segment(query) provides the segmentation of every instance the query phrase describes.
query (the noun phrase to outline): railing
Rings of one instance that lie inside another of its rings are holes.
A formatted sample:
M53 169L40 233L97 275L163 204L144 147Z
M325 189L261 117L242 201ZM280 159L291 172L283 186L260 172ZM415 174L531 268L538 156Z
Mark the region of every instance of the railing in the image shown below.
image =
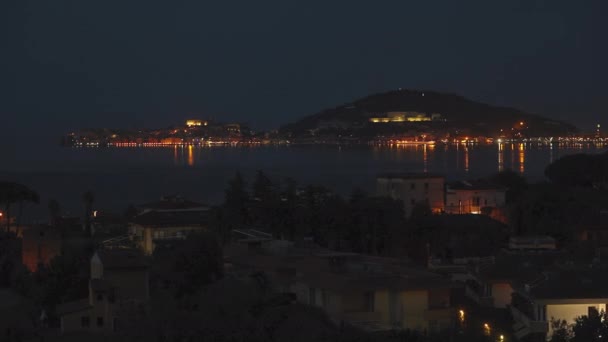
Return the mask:
M534 320L518 309L514 306L510 306L510 310L514 320L516 323L519 322L525 326L530 329L530 333L534 333L538 332L540 333L544 333L548 331L548 323L544 321L538 321Z

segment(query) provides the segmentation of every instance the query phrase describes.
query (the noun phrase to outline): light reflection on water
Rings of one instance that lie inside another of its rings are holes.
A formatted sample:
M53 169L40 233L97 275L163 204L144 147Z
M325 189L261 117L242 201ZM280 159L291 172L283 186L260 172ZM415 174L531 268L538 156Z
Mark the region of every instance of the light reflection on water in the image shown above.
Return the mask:
M179 194L213 204L221 201L228 181L238 169L250 183L257 170L264 170L275 182L290 177L302 184L319 184L346 195L358 186L370 192L375 190L375 175L386 172L428 172L444 174L449 180L481 178L502 170L510 169L520 172L532 181L544 180L544 170L549 163L565 155L584 152L595 153L604 151L608 146L589 144L562 145L514 144L509 143L489 145L411 145L377 146L337 146L277 147L271 146L249 147L198 147L194 146L155 148L42 148L35 153L27 149L17 154L6 154L0 169L0 180L19 181L37 190L41 196L40 213L47 215L46 204L50 198L58 199L64 208L75 213L82 212L81 194L90 189L96 194L97 206L120 210L130 204L146 202L165 194Z

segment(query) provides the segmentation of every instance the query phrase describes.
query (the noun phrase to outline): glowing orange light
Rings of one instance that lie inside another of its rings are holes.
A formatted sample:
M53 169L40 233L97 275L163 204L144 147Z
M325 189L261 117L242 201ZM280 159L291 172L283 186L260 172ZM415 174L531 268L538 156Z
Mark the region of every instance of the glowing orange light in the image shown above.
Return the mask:
M524 124L524 123L522 120L520 123L520 126L523 126Z

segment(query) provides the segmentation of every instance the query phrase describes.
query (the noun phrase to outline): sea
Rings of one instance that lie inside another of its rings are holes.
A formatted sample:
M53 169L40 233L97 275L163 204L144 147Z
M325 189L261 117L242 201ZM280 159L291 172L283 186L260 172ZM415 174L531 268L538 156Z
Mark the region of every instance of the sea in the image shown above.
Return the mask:
M25 184L40 194L40 204L27 206L25 211L28 223L43 222L48 219L48 200L53 199L59 201L65 215L81 216L84 210L82 196L85 191L92 191L95 197L94 210L121 213L131 204L136 205L156 200L165 195L178 195L212 205L221 203L229 180L239 171L251 185L257 170L262 170L277 184L291 177L301 185L315 184L324 186L337 193L348 196L356 186L373 194L375 186L375 177L379 174L391 172L428 172L442 174L449 180L464 180L485 177L502 170L512 169L533 182L545 180L544 171L547 165L563 156L578 153L598 153L606 151L608 146L593 144L550 144L515 143L483 145L441 145L361 146L227 146L197 147L193 146L173 147L90 148L62 147L57 144L48 143L37 146L1 146L0 151L0 180L15 181Z

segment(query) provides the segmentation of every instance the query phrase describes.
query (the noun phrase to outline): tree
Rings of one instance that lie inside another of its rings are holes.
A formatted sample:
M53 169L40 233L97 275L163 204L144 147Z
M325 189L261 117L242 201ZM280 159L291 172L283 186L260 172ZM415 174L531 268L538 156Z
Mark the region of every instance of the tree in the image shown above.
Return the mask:
M169 280L175 283L176 296L180 297L197 293L200 289L218 279L222 278L223 274L223 261L221 245L216 234L195 234L189 235L185 241L181 244L177 250L162 254L154 255L160 259L170 260L170 271L163 276L168 276Z
M54 199L50 199L48 203L48 207L49 211L51 224L52 226L56 226L58 222L58 220L61 215L61 207L58 201Z
M246 189L246 184L241 175L240 172L237 171L233 179L230 180L228 188L225 193L224 207L227 211L227 215L231 220L233 224L238 225L245 224L248 220L247 205L249 201L249 195Z
M507 189L506 196L506 203L512 203L518 200L526 189L528 188L528 184L526 179L518 173L510 169L505 170L500 172L491 177L491 181L496 184L502 186Z
M254 200L262 202L267 201L275 196L274 190L274 186L272 182L266 175L263 171L259 170L258 169L255 180L253 183L252 188L253 192L252 192Z
M410 214L410 219L415 222L422 220L432 215L432 211L428 202L429 201L425 201L421 202L416 202L412 209L411 216Z
M572 327L573 336L570 342L608 342L608 324L606 312L602 310L601 312L596 312L589 315L576 318L575 323Z
M36 203L40 200L38 194L23 184L12 182L0 182L0 204L4 204L4 214L6 221L6 231L9 232L11 225L11 208L13 204L20 203L20 212L19 217L20 219L22 206L24 202L32 202Z
M582 154L578 154L565 156L557 160L545 168L545 175L554 183L569 186L578 186L589 187L608 182L608 152L596 155Z
M91 191L86 191L83 195L83 201L85 208L84 220L85 224L85 230L87 234L91 234L91 219L93 210L94 196L93 192Z
M553 333L551 337L550 342L570 342L573 336L572 327L564 320L562 320L551 318L550 323Z

